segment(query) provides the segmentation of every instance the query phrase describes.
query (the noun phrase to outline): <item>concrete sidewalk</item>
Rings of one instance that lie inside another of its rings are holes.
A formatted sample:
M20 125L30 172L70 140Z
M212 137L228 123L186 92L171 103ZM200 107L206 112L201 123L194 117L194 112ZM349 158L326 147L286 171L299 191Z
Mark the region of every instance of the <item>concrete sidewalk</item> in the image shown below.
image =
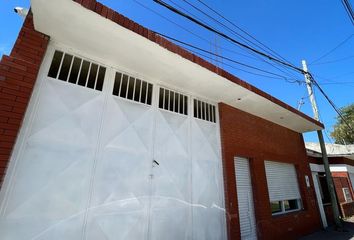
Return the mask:
M353 218L344 222L344 231L342 232L335 231L333 226L327 228L327 229L320 231L314 233L304 237L300 238L300 240L347 240L351 239L354 240L354 220Z

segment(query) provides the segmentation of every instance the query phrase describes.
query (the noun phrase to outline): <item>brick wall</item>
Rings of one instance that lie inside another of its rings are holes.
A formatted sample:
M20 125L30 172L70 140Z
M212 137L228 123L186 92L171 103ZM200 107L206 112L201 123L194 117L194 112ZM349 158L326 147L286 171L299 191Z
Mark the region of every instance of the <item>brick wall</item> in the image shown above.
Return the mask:
M332 164L345 164L347 165L354 166L354 161L348 158L344 157L334 157L328 156L329 163ZM323 163L323 161L321 157L316 157L308 156L308 159L309 163L319 164L322 165Z
M302 135L288 129L241 111L225 104L219 104L223 161L225 188L225 199L226 203L228 231L229 239L240 239L240 232L238 214L237 194L234 169L234 156L246 157L250 159L251 172L258 237L261 239L296 239L300 236L307 234L321 227L318 209L312 179L310 188L306 188L305 175L311 176ZM297 170L300 189L304 210L277 216L272 216L269 202L269 198L264 165L264 160L270 160L295 164Z
M341 202L340 207L342 214L343 217L346 218L352 217L354 214L354 202L349 202L351 203L342 203Z
M10 56L2 56L0 63L0 186L1 186L11 154L13 148L32 92L42 60L46 50L49 39L48 37L34 30L32 14L30 13L26 18Z
M352 196L352 199L354 199L353 195L353 191L349 177L347 172L332 172L332 176L333 178L334 184L336 191L338 202L339 203L344 203L346 202L342 188L349 188L350 192Z

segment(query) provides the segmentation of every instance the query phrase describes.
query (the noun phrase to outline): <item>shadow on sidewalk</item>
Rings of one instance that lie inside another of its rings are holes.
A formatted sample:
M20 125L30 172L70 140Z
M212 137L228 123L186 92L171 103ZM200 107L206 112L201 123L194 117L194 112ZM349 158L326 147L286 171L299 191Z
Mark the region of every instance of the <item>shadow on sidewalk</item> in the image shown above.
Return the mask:
M343 225L344 227L344 231L340 232L339 231L335 231L333 226L331 226L325 229L306 236L299 239L300 240L347 240L351 239L354 240L354 223L352 222L344 221Z

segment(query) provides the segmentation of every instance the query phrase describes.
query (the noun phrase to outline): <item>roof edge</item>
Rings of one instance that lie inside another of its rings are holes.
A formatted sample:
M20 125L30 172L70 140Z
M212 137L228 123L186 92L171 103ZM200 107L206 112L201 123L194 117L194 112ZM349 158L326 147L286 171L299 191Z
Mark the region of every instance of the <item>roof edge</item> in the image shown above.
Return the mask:
M314 119L276 98L252 85L242 80L230 73L223 69L218 67L213 64L194 54L181 47L161 36L155 33L151 30L137 23L122 15L110 8L100 3L95 0L72 0L75 2L107 19L108 19L129 30L130 30L143 37L178 55L215 73L220 76L225 78L232 82L241 86L257 94L282 107L292 112L313 123L322 128L325 126L320 122Z

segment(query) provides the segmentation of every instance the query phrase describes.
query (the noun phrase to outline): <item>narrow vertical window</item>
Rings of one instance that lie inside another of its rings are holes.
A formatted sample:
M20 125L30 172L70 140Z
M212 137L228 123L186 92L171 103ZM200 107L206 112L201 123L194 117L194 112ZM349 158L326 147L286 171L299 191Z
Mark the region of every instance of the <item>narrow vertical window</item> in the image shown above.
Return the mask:
M92 64L91 67L88 80L87 87L91 88L92 90L95 86L97 73L98 67L98 65L97 64Z
M135 83L135 78L131 77L129 78L128 93L127 98L131 100L133 100L134 89Z
M197 118L202 119L202 111L201 102L200 101L196 101L198 102L198 113Z
M136 80L135 86L134 97L134 101L139 102L140 102L141 86L141 80L137 79Z
M106 71L106 68L101 66L100 65L99 72L97 80L96 87L95 89L101 91L102 91L103 87L104 80Z
M174 104L174 112L179 113L179 99L180 95L181 94L175 93Z
M69 73L70 67L72 62L73 56L68 54L65 54L61 68L58 79L65 81L66 81Z
M169 105L169 109L170 111L174 111L174 102L175 92L170 92L170 95L169 102L170 100Z
M179 112L180 114L184 114L184 97L181 93L179 96Z
M164 105L164 109L167 110L169 109L169 98L170 92L169 94L170 91L165 89Z
M116 71L115 80L115 81L113 89L113 95L119 96L117 95L119 95L119 91L121 87L122 78L122 74L117 72Z
M161 108L163 108L164 100L164 93L165 89L161 88L160 87L159 94L159 108L163 109Z
M152 103L152 97L153 85L149 83L148 86L147 101L146 103L149 105L153 104Z
M184 96L184 114L187 115L188 115L188 100L187 96Z
M127 92L128 80L128 76L124 74L123 76L121 88L120 93L120 97L125 98L126 98Z
M76 84L80 69L82 61L82 59L80 58L75 57L73 61L71 72L69 78L69 82L72 83Z
M194 116L197 116L197 101L195 98L193 101L193 112Z
M82 66L78 82L78 85L85 86L86 86L87 76L88 78L88 73L90 65L90 62L89 62L85 60L84 60L82 64Z
M63 52L57 51L55 51L52 61L49 71L48 76L53 78L57 78L58 73L63 56Z
M143 81L142 86L141 95L142 93L141 98L141 103L147 103L147 99L145 98L147 98L147 94L148 84L147 82Z

